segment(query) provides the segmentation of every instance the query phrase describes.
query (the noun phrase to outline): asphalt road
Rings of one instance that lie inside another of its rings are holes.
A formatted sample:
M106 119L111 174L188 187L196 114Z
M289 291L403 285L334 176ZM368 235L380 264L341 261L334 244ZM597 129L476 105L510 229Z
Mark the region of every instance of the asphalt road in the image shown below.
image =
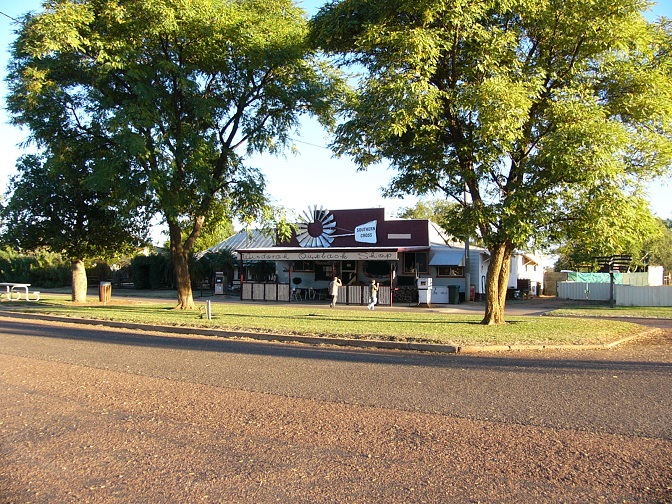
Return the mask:
M640 502L672 502L672 329L613 350L469 355L444 355L263 343L36 322L0 317L0 502Z

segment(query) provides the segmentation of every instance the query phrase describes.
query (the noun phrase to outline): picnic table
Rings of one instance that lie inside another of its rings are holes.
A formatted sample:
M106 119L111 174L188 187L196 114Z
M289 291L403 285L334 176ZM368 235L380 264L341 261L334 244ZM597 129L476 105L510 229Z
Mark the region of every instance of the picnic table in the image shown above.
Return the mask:
M30 288L31 284L27 283L7 282L0 283L0 287L6 287L4 292L0 289L0 300L4 295L7 300L14 301L21 300L22 296L22 289L25 293L25 301L39 301L40 297L40 291L33 291L32 293L34 297L32 300L30 297Z

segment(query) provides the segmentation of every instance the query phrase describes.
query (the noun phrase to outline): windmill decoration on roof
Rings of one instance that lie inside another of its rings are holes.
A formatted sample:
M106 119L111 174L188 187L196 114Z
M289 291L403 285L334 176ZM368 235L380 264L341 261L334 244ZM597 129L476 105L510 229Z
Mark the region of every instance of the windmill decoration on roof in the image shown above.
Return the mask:
M301 247L311 248L320 247L325 248L330 246L334 239L333 235L336 230L336 223L332 214L320 205L319 209L316 205L305 210L301 216L302 220L298 225L297 238Z

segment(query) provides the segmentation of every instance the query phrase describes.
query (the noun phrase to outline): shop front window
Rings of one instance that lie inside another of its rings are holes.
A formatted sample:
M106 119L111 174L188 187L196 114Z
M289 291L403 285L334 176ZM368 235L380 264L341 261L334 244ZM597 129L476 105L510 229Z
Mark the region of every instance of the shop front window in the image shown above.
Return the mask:
M314 271L314 261L304 260L297 260L292 262L292 267L293 271L298 272L310 272Z
M384 277L390 275L390 265L388 261L366 261L363 267L364 273L369 277Z
M330 263L315 263L314 269L315 271L315 280L331 280L335 275L338 276L339 274L338 270L334 270L334 264Z
M428 267L428 256L427 252L422 252L410 253L408 252L404 254L403 271L404 274L426 274L429 272Z
M437 266L437 277L464 277L464 267L460 266Z

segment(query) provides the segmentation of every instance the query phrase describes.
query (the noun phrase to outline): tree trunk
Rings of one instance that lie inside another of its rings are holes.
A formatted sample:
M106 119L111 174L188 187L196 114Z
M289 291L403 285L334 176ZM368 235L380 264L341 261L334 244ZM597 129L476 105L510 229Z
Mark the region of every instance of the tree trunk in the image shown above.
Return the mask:
M513 247L508 243L503 243L491 248L489 253L491 254L486 279L486 301L485 314L481 323L485 325L492 325L505 324L504 312L508 282L510 270L510 263Z
M196 308L193 298L188 260L189 252L183 245L179 226L169 224L171 257L176 277L176 281L178 300L176 308L184 310L195 310Z
M85 267L83 260L79 259L72 261L72 301L76 303L87 303L87 293L88 285Z

